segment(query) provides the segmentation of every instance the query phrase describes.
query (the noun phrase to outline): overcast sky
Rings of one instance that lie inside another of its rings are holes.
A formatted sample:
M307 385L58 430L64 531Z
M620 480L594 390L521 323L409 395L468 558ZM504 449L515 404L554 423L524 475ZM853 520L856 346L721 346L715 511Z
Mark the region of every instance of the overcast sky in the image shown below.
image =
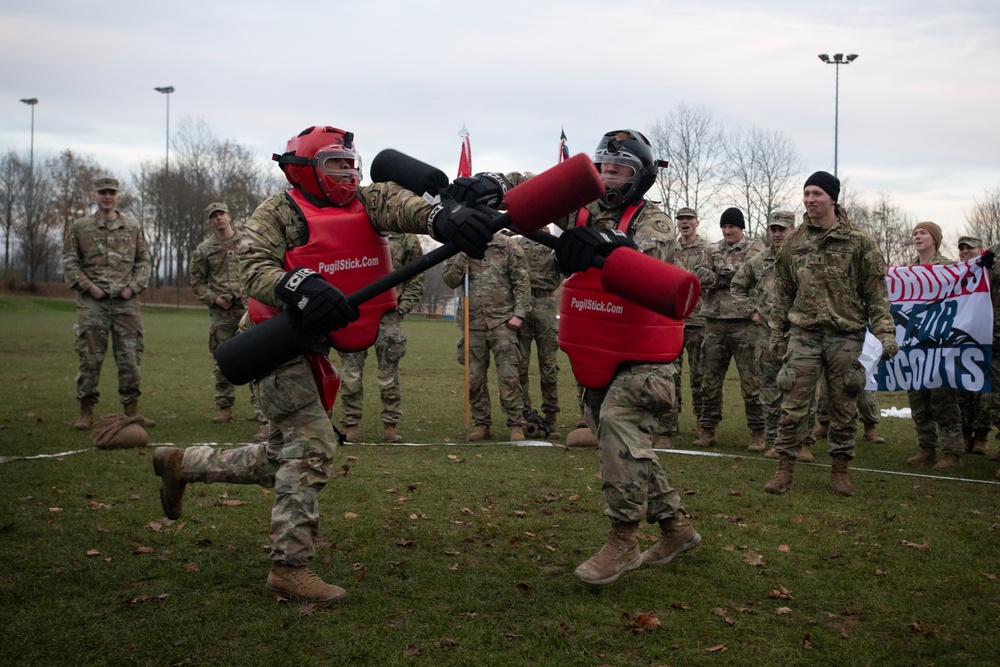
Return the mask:
M237 2L175 0L163 3L0 0L0 149L29 150L32 111L18 99L35 97L35 159L69 148L87 154L124 177L143 160L161 159L165 151L166 99L152 88L170 85L170 129L186 118L207 123L216 136L249 146L265 158L282 151L288 138L310 124L329 124L354 131L367 164L383 148L393 147L456 174L462 124L470 130L475 169L541 171L556 163L560 128L566 129L571 153L591 153L602 133L623 127L645 130L681 104L707 108L729 129L754 127L785 132L805 158L805 175L817 169L833 170L835 67L821 64L817 53L859 53L856 63L840 68L839 174L846 185L871 201L884 191L909 214L941 223L952 248L974 202L1000 185L1000 3L990 0L805 3L793 1L509 0L504 2L247 0ZM719 238L716 212L701 223L709 238Z

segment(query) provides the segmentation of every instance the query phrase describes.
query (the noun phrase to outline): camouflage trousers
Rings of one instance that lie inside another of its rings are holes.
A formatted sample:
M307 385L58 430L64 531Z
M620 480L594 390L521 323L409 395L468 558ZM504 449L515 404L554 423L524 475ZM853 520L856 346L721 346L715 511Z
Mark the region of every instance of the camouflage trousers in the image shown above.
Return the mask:
M781 407L783 399L783 394L777 386L777 377L781 367L781 359L773 357L768 348L768 342L762 338L757 357L760 374L760 400L764 416L765 445L772 448L776 440L781 414Z
M740 378L740 383L748 429L761 431L764 427L764 418L759 395L760 384L756 362L756 351L760 341L760 327L747 320L708 319L706 327L703 347L704 377L702 398L704 410L698 424L704 428L716 428L722 419L723 393L724 381L732 360L735 359Z
M828 443L830 455L844 455L854 459L857 422L857 400L865 385L865 372L859 360L863 342L863 334L845 334L808 331L793 326L790 334L787 351L776 384L783 394L782 410L774 447L776 452L796 457L801 446L810 443L809 432L810 413L817 393L817 385L821 377L825 379L828 389L830 420Z
M977 431L988 433L992 425L990 406L992 397L990 392L958 391L958 402L961 413L963 434L972 435Z
M469 396L473 426L491 426L492 401L487 384L487 374L490 364L491 351L496 363L496 372L501 405L506 417L506 427L518 426L524 428L525 422L519 375L520 353L516 330L509 327L505 323L491 329L483 330L469 330ZM460 337L457 348L458 362L464 365L464 339Z
M617 520L635 522L644 519L652 523L671 517L682 505L679 493L671 487L653 449L659 425L675 402L674 364L634 364L620 368L608 388L601 390L586 390L584 394L584 413L590 427L597 435L599 446L599 460L606 515Z
M682 381L683 357L686 352L689 364L689 383L692 396L692 407L696 422L700 422L703 411L703 393L704 374L703 349L705 328L685 326L684 335L683 351L674 362L676 370L673 380L676 390L676 405L670 412L660 432L668 435L678 432L678 416L682 408Z
M940 447L945 454L952 454L960 456L964 453L964 444L962 438L962 425L960 409L958 403L958 390L951 388L937 388L907 392L919 447L936 449Z
M860 419L865 426L877 425L881 419L877 396L877 392L866 390L859 395L857 405ZM825 381L821 378L818 384L816 416L816 421L822 424L828 424L830 420L827 406L828 394Z
M401 316L394 310L386 313L382 316L374 346L378 365L376 376L382 405L381 420L383 424L398 424L402 415L400 380L398 364L406 352L407 338L401 327ZM364 400L363 375L368 349L357 352L349 353L338 352L342 363L340 371L341 384L339 397L344 413L342 424L346 427L357 425L361 422Z
M74 327L74 346L79 358L79 369L76 379L77 399L83 403L97 403L100 395L98 388L102 366L107 352L109 334L113 345L113 353L118 373L118 390L120 403L126 404L140 397L141 361L144 349L144 332L140 315L141 305L137 297L126 300L118 298L95 300L88 294L82 293L77 295L77 321Z
M215 351L222 343L236 335L239 331L239 323L247 308L241 305L234 305L230 310L225 310L216 306L210 306L209 349L214 358ZM230 408L234 405L236 397L236 388L222 373L217 364L214 364L213 373L215 392L215 404L218 409ZM266 421L258 405L254 394L251 389L250 398L258 422Z
M519 376L524 410L528 412L532 409L529 384L529 375L532 341L534 341L537 353L541 395L541 412L546 413L559 413L558 383L559 369L557 362L559 349L558 338L558 320L556 316L559 305L554 297L539 296L534 298L532 309L523 321L521 328L517 330L520 352Z
M274 497L269 534L271 560L293 566L305 565L316 555L314 545L320 522L318 495L331 477L337 441L329 416L321 404L310 367L303 357L299 357L254 383L260 406L271 423L270 437L266 443L248 445L232 449L219 449L207 446L196 446L185 449L181 474L187 482L253 484L273 489Z

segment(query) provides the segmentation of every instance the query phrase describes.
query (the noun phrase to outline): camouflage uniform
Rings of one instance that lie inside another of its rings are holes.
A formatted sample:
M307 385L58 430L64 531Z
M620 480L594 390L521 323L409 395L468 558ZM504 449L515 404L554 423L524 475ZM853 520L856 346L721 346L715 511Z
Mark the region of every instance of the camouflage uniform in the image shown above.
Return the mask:
M138 295L147 288L151 269L150 251L139 223L125 213L117 211L117 219L107 222L98 212L77 220L65 231L63 250L64 274L68 287L77 292L77 322L74 327L75 347L80 359L79 371L76 377L77 399L83 404L96 404L99 399L99 381L110 332L117 369L119 399L123 405L136 401L140 395L140 369L144 346L144 331L141 320ZM94 284L106 293L105 299L96 300L87 292ZM122 290L130 288L134 295L128 299L122 298Z
M759 342L759 328L736 308L730 294L730 283L740 265L762 249L760 242L744 238L730 246L723 239L708 246L696 271L702 287L700 314L707 318L703 348L704 360L703 412L698 425L705 429L715 429L722 419L723 386L731 361L735 358L739 373L748 429L761 432L764 428L764 417L759 395L760 384L755 356Z
M895 327L890 313L885 279L886 268L876 244L868 234L850 223L842 209L837 205L838 224L828 230L812 226L806 214L803 224L786 238L776 258L774 302L770 317L770 329L786 336L788 347L776 382L784 396L774 451L795 458L807 436L809 414L819 376L824 376L828 385L831 422L828 437L830 454L854 458L857 417L857 399L865 384L865 372L859 360L866 328L870 324L873 334L880 337L893 335Z
M541 411L547 415L559 413L557 355L559 351L558 338L558 318L559 302L554 292L559 288L563 277L558 268L555 251L547 247L522 236L515 239L524 252L528 264L531 290L531 304L527 315L518 333L521 359L519 374L524 410L528 412L532 409L530 396L529 375L532 342L534 340L537 351L541 393Z
M216 234L210 234L196 249L191 258L190 279L192 290L197 298L208 306L210 315L209 348L213 356L218 346L238 333L240 321L246 311L248 301L240 280L237 251L243 236L239 230L233 229L234 235L227 239L219 239ZM215 405L220 409L231 408L235 401L236 389L224 376L218 366L214 364ZM217 305L216 300L221 296L232 305L228 310ZM250 396L259 422L264 420L256 404L256 400Z
M377 377L382 405L381 420L384 425L398 425L402 413L398 364L406 352L407 338L401 327L402 317L420 303L423 292L424 274L420 273L397 288L397 310L385 313L382 317L374 347L378 364ZM353 353L338 352L342 363L340 397L344 413L342 423L345 428L360 424L363 405L363 372L368 350ZM422 256L422 249L416 236L411 234L388 234L393 270L397 269Z
M936 449L940 446L944 454L950 454L961 457L964 452L964 445L962 435L962 420L958 400L958 390L950 387L942 387L934 389L908 390L907 394L917 435L918 447L925 449ZM944 265L956 263L949 258L936 251L930 263ZM921 264L920 259L914 259L910 265Z
M270 530L270 559L294 567L307 564L315 554L314 542L319 526L318 495L332 475L337 440L330 417L321 403L310 367L302 355L272 371L253 385L261 408L271 423L269 442L225 450L202 446L185 449L181 470L184 481L253 484L275 488ZM248 296L268 305L285 308L285 304L274 296L274 288L285 273L283 263L286 250L306 243L309 230L289 198L283 193L270 197L256 209L244 227L245 241L239 251L241 278ZM357 196L366 209L373 228L380 232L425 233L430 204L391 182L358 187ZM253 326L245 316L240 328ZM329 350L328 346L317 344L317 349Z
M447 287L456 288L462 285L467 266L469 281L469 363L470 399L473 425L489 427L491 423L491 401L487 381L491 350L496 363L496 372L502 407L506 415L506 426L523 428L525 424L519 375L520 355L517 331L506 324L513 317L526 318L531 302L529 270L522 248L512 239L500 233L494 235L482 260L469 259L464 252L445 260L442 278ZM464 340L460 338L458 344L458 363L464 363ZM455 317L459 327L463 327L465 302Z

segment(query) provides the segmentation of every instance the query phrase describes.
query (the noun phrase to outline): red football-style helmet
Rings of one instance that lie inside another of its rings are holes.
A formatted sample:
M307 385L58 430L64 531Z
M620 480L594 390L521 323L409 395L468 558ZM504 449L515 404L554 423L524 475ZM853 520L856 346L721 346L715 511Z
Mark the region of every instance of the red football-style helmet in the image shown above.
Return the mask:
M329 126L311 126L288 141L285 154L273 154L272 159L278 162L289 183L302 189L317 197L325 198L335 205L344 206L354 199L362 178L361 159L355 148L353 133Z

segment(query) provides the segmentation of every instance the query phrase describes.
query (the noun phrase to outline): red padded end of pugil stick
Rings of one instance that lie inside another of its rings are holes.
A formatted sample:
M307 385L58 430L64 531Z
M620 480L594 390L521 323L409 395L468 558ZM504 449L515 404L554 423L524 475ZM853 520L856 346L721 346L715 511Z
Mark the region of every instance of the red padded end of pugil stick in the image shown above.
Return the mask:
M629 300L637 304L671 318L681 320L687 317L693 312L700 296L700 283L695 275L674 265L663 262L630 248L617 248L606 258L601 271L602 285L606 291Z
M591 159L586 155L581 153L535 176L507 192L504 198L508 213L516 229L523 233L531 233L589 204L603 195L605 187Z

